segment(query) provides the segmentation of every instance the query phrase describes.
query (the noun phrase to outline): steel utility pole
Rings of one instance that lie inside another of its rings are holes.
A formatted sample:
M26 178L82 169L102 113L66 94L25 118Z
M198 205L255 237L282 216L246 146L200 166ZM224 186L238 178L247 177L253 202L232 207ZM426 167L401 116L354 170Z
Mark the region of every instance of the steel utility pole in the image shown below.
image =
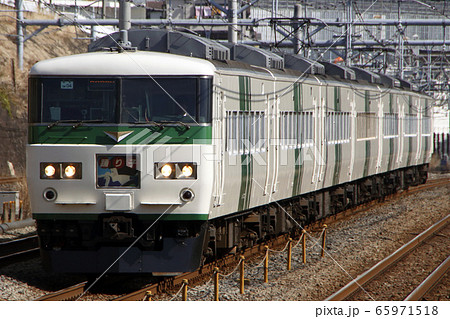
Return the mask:
M231 43L236 44L237 42L238 25L237 12L237 0L229 0L229 4L228 17L230 23L231 23L228 28L228 41Z
M23 13L22 9L23 5L23 0L15 0L16 13L17 19L16 25L17 33L17 37L16 41L17 45L17 56L19 68L21 70L23 70L24 48L24 33L22 24L23 18Z
M404 79L404 30L401 21L401 7L400 5L401 1L399 0L398 3L398 17L399 25L398 23L399 39L399 45L400 49L398 65L398 71L400 79Z
M294 22L293 26L294 30L294 54L299 54L301 47L301 43L300 34L301 36L300 28L299 19L301 16L301 5L299 4L295 4L294 9Z
M346 43L345 58L345 62L346 66L351 66L352 64L351 58L352 56L352 43L353 19L352 0L348 0L346 4L346 18L347 22L346 27Z

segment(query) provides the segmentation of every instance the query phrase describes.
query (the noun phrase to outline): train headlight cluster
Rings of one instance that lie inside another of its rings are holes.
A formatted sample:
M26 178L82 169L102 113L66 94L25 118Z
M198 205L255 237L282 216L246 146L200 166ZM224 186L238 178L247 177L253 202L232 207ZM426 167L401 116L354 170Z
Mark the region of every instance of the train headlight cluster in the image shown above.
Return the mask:
M155 179L197 179L197 165L194 163L155 163Z
M40 163L40 178L43 179L82 179L82 163L66 163L60 162L58 163Z

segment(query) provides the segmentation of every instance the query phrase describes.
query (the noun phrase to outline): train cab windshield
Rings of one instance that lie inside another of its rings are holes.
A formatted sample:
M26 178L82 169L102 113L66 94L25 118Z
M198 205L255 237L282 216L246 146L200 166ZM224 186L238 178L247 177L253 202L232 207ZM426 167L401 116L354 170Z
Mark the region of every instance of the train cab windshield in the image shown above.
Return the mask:
M53 123L78 122L139 124L154 123L181 123L198 124L211 122L212 79L208 77L166 77L124 78L31 78L29 85L30 94L29 107L30 123Z

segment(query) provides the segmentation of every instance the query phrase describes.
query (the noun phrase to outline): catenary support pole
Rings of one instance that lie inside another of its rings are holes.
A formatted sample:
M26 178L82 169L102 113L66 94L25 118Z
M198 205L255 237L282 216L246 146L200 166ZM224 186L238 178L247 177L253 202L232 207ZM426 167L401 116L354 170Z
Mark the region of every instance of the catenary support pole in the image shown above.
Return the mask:
M236 44L237 42L238 25L237 12L237 0L229 0L228 20L231 23L228 28L228 41L231 43Z
M294 31L294 54L299 54L301 47L301 43L300 34L301 36L300 27L299 20L298 20L301 16L301 5L299 4L295 4L294 9L294 21L295 21L293 25Z
M23 10L22 12L23 4L23 0L15 0L16 12L17 20L16 24L17 32L17 51L18 65L20 70L23 70L24 62L24 32L22 23L23 19Z
M353 26L353 5L351 0L348 0L346 4L346 13L347 17L346 32L345 31L346 37L346 45L345 58L345 62L347 66L351 66L352 64L351 57L352 59L352 48L353 42L352 38Z

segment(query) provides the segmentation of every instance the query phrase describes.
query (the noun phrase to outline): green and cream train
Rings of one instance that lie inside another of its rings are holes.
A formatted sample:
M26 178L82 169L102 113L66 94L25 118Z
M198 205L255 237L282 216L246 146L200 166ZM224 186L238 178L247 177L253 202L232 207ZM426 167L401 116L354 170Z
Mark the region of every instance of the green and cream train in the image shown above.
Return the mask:
M428 164L431 156L431 98L413 90L408 83L355 68L351 69L290 55L280 56L273 53L239 44L226 46L213 41L174 31L152 30L129 31L130 47L114 47L119 33L95 42L88 53L41 61L34 65L29 74L29 143L27 147L27 172L33 216L36 220L44 265L55 272L98 273L108 270L112 273L152 273L156 275L169 275L196 269L204 260L235 249L240 249L279 233L297 231L305 224L350 207L426 181Z

